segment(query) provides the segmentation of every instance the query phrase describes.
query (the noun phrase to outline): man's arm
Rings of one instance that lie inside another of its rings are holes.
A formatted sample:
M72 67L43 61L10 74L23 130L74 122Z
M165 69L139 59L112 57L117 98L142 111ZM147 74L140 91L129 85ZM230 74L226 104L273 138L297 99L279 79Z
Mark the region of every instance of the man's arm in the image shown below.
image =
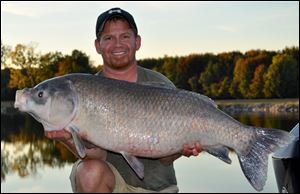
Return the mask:
M202 151L201 146L199 142L197 142L192 146L191 147L187 144L184 144L183 146L182 153L175 154L167 157L161 158L160 161L163 165L167 165L166 166L171 164L177 159L182 156L190 157L191 155L196 156Z
M45 132L45 136L49 138L50 139L57 140L64 144L71 152L79 158L80 158L78 154L75 146L71 135L68 131L64 130L61 130L57 131ZM107 155L107 151L100 148L96 146L90 146L85 148L86 153L86 157L85 158L89 159L93 159L106 160Z

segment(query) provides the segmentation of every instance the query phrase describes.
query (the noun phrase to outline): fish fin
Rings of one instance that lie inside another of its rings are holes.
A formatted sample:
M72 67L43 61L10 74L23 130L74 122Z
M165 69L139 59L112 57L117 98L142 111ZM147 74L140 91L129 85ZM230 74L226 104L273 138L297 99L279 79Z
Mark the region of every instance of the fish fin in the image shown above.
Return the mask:
M268 161L268 155L272 152L290 142L292 138L288 132L280 130L272 129L257 128L251 127L256 133L255 139L251 141L247 149L237 151L239 162L243 172L247 179L250 183L257 191L261 191L265 184L267 179Z
M121 153L131 167L141 180L142 179L144 178L144 166L136 157L131 155L126 152L121 151L120 153Z
M202 99L213 106L217 108L218 106L215 102L215 101L208 97L204 95L200 94L198 94Z
M78 154L80 158L84 158L86 155L84 143L83 141L77 133L75 129L72 127L68 127L68 128L71 133L76 149Z
M211 146L205 147L205 149L204 150L210 154L216 157L229 164L231 164L232 161L231 160L228 155L229 151L227 147L219 145L215 146Z

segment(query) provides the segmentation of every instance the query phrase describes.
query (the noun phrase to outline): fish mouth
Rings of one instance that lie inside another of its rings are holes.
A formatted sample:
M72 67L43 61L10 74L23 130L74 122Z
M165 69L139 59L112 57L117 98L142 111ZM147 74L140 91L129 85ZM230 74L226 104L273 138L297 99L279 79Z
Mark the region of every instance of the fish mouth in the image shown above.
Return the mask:
M26 88L25 89L16 91L16 95L15 99L14 108L18 109L20 111L29 113L32 116L37 120L39 121L40 119L40 117L29 110L28 106L30 94L29 93L30 90Z
M27 100L29 96L28 91L28 89L26 88L22 90L17 90L16 93L14 107L15 108L19 109L21 111L25 111L27 106L26 106L28 102L28 100Z
M30 89L26 88L22 89L24 90L18 90L16 91L16 95L15 99L14 108L18 109L19 111L26 112L35 118L36 120L41 122L43 120L40 117L33 112L29 110L28 106L29 100L28 100L30 96L29 91L30 93Z
M39 122L43 124L45 130L48 131L52 131L49 129L53 126L50 123L43 119L38 115L33 112L28 106L30 99L29 89L25 89L21 90L17 90L16 92L16 96L14 106L15 109L16 107L19 111L26 112L29 114Z

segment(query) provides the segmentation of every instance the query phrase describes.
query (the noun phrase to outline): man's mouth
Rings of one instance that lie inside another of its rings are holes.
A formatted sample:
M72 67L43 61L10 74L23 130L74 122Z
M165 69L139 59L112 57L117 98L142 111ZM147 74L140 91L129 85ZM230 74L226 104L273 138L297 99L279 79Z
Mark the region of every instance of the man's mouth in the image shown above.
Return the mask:
M126 54L126 51L118 51L116 52L112 52L112 55L115 56L122 56Z

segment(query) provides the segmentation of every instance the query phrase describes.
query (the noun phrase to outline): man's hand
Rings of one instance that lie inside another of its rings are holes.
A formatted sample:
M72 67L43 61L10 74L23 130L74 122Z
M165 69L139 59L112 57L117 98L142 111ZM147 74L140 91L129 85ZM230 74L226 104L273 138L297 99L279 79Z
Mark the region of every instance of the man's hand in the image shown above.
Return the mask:
M189 146L188 144L184 144L183 146L182 155L187 156L185 157L190 157L191 155L196 156L200 155L199 154L202 150L201 146L199 142L195 142L193 146Z
M71 140L72 136L71 137L71 133L70 133L64 129L63 130L51 131L45 131L45 136L49 138L49 139L61 141L65 142Z
M73 141L71 133L64 129L62 130L46 132L45 131L45 136L49 138L49 139L61 141L71 152L79 158L76 148ZM94 147L91 143L87 143L88 146L85 147L86 155L87 156L83 159L93 159L106 160L107 155L107 151L102 149L101 148L94 145Z
M199 142L195 142L193 146L189 146L188 144L184 144L183 147L182 152L180 153L169 156L159 159L162 164L166 165L166 166L171 164L174 161L183 155L183 156L190 157L191 155L196 156L202 151L201 146Z

